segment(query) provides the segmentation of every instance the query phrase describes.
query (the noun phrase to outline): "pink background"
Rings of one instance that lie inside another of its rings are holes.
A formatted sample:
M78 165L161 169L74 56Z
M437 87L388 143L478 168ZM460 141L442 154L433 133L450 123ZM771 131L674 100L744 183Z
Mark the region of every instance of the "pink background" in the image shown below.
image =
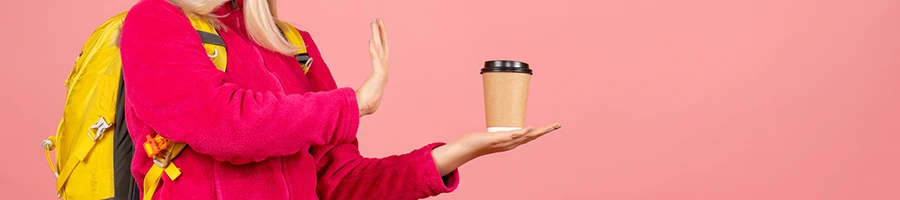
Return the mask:
M900 200L900 0L733 0L654 0L577 0L529 1L515 0L393 1L301 0L281 2L282 17L313 33L341 86L358 86L368 73L367 42L369 21L380 15L388 22L392 48L393 75L382 109L374 116L365 118L359 134L366 157L403 153L433 141L451 141L466 132L484 130L479 70L484 59L517 59L529 62L535 69L527 123L537 125L560 120L566 128L517 150L476 160L462 168L462 183L458 191L435 199L711 199L857 199ZM55 199L54 184L38 144L45 137L54 133L62 110L65 90L62 84L80 48L92 30L108 17L128 8L136 1L90 0L60 1L16 1L2 3L2 71L0 75L0 123L4 133L0 171L0 193L3 199Z

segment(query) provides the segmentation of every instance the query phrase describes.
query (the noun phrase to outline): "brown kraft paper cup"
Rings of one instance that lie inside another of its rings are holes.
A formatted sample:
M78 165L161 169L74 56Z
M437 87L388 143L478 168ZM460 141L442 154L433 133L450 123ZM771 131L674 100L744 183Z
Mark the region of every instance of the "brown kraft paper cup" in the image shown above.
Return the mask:
M533 74L527 63L515 61L502 60L486 61L485 66L482 70L485 103L486 125L489 132L519 130L523 128L526 116L527 101L531 75Z

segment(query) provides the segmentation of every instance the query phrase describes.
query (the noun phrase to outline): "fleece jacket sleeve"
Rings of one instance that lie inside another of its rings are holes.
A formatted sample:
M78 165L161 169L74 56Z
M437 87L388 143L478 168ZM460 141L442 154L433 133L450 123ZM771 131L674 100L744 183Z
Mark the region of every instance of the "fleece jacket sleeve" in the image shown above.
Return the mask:
M363 158L358 151L358 142L349 143L319 147L315 147L310 151L316 159L318 180L317 193L320 199L366 199L374 197L400 200L425 198L451 192L456 189L459 183L459 172L455 170L449 174L441 177L436 167L431 153L432 149L439 147L444 143L435 143L402 155L396 155L383 158Z
M287 94L279 92L252 91L230 82L226 74L215 67L202 46L201 39L182 11L170 3L158 6L140 6L130 11L122 28L121 50L124 78L126 82L126 94L135 115L160 135L173 141L186 143L195 151L212 156L216 160L239 164L261 161L268 158L295 154L309 146L352 141L359 119L355 92L348 88L305 94Z

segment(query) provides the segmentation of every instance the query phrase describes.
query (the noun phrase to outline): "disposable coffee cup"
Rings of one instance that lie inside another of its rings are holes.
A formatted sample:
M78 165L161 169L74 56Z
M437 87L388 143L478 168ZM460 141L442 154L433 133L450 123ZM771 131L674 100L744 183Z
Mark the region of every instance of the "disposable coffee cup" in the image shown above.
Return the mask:
M504 60L494 60L490 61L486 61L481 71L483 80L486 120L487 132L494 132L520 130L524 127L530 79L533 73L528 64L520 61Z

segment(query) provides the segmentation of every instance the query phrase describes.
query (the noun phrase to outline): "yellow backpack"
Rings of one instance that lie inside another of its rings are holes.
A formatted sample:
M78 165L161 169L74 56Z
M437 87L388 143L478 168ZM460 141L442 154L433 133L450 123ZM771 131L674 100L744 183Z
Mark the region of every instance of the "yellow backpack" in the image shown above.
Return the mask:
M140 196L130 170L131 160L134 155L134 146L126 128L124 117L124 82L121 77L121 63L118 40L127 11L111 18L94 31L86 43L76 61L75 66L65 82L67 89L65 108L57 133L42 142L48 163L56 178L56 189L58 196L64 199L139 199ZM167 144L167 139L156 136L143 145L155 162L144 181L145 198L151 200L163 171L174 181L181 172L171 162L184 147L183 143ZM203 44L209 56L218 69L226 71L227 53L224 42L214 27L203 20L190 18L190 22L201 36ZM284 36L299 49L295 57L305 72L308 72L310 59L306 51L304 42L299 32L288 23L280 22L279 26ZM51 159L51 152L55 149L55 159Z

